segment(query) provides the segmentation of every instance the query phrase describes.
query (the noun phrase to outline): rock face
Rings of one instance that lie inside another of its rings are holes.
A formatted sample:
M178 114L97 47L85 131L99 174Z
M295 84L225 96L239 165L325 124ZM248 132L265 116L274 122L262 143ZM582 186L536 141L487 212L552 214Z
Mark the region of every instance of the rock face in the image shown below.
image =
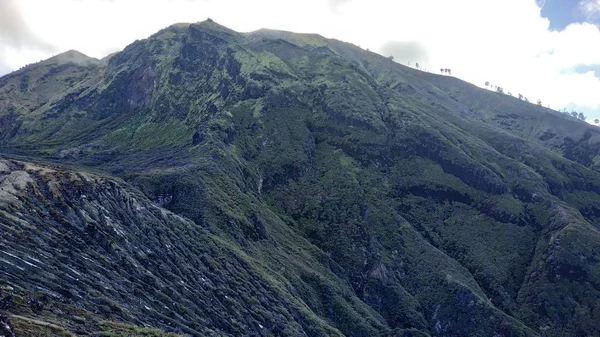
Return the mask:
M303 323L309 331L326 334L327 329L320 329L318 319L302 311L302 307L283 297L273 284L262 278L247 257L213 237L206 230L190 221L152 204L145 197L113 180L90 174L46 167L14 161L0 161L2 168L2 204L0 215L2 230L2 273L5 284L34 291L39 300L28 303L31 310L38 315L54 311L47 301L60 301L77 307L90 315L197 335L241 335L251 333L257 334L304 335ZM70 314L62 313L62 320L69 320ZM76 319L72 326L82 325Z
M480 89L456 79L419 72L348 44L315 36L265 30L243 35L211 22L173 25L100 62L73 52L0 78L0 150L7 159L0 160L0 283L0 310L23 335L40 327L86 335L97 331L134 336L143 326L187 335L326 336L592 336L600 334L600 251L600 187L598 129L520 100Z

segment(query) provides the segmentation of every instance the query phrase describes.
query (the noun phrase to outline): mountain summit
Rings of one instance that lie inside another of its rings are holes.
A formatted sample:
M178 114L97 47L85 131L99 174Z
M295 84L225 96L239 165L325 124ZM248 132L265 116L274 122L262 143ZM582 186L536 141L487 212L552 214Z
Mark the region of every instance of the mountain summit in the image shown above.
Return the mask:
M0 333L21 336L59 335L160 336L168 333L201 336L593 336L600 335L600 130L585 123L565 118L559 113L449 77L417 71L350 44L313 35L267 30L240 34L210 20L198 24L175 24L99 62L73 51L0 78L0 245Z

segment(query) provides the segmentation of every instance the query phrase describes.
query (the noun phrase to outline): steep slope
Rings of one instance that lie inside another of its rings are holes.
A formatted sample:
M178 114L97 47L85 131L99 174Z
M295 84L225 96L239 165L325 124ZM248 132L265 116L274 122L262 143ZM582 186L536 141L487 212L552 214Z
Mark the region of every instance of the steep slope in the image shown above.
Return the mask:
M69 51L49 59L26 67L11 74L6 75L0 79L0 139L7 141L16 135L23 124L40 118L39 112L46 110L48 105L60 98L73 101L83 89L85 82L93 82L99 69L101 62L95 59L90 58L76 51ZM45 126L38 126L36 131L40 132Z
M438 104L449 112L471 117L516 134L531 141L539 143L562 154L567 158L588 167L593 167L598 171L600 160L600 129L591 127L586 123L574 120L556 111L527 103L507 95L480 90L473 85L450 76L442 76L398 66L390 61L386 62L380 55L362 50L354 45L335 40L330 40L314 34L302 34L264 29L247 34L250 39L281 39L315 52L327 52L338 55L360 66L380 83L401 91L405 95L414 95L420 99L425 99L431 104Z
M316 36L264 30L241 35L209 20L200 24L176 24L128 47L103 63L95 63L70 86L53 86L51 100L35 107L27 96L5 96L2 104L23 107L18 114L0 108L0 117L7 121L0 146L4 154L26 160L74 165L118 176L135 187L126 187L112 178L82 179L85 192L71 193L66 186L57 202L51 191L68 176L90 175L56 168L50 179L18 162L8 161L6 179L13 185L15 171L37 176L12 189L34 207L5 208L5 214L60 231L73 230L71 237L45 237L30 229L22 229L26 237L69 247L82 240L88 244L77 246L97 265L112 271L110 262L120 261L113 275L77 284L66 276L53 283L17 269L24 266L17 259L12 272L0 271L0 277L26 290L41 288L94 313L97 304L89 289L103 289L100 295L114 302L120 310L106 314L106 319L194 334L237 335L241 334L389 336L586 336L599 334L600 266L598 259L600 212L597 129L566 119L531 104L474 87L456 79L419 72L349 44ZM86 241L86 227L105 226L110 244ZM179 290L176 275L186 275L196 286ZM78 271L85 262L62 259L55 263ZM50 208L54 204L53 223L40 221ZM7 76L16 84L27 71ZM201 279L223 286L204 289ZM55 290L65 284L74 290L68 294ZM168 243L175 251L155 252ZM11 254L23 259L19 244ZM76 183L69 177L64 186Z
M306 308L275 274L268 271L264 261L256 261L238 248L212 235L200 226L152 204L137 192L117 181L90 174L20 162L2 160L0 164L0 214L2 229L2 258L3 292L19 289L29 290L25 305L10 295L3 297L2 308L54 321L71 331L87 331L106 319L158 327L189 334L206 336L211 335L335 335L340 333L326 325ZM318 279L325 277L307 267L304 273ZM303 255L303 261L318 263ZM54 307L53 301L68 309ZM331 300L337 300L334 292ZM74 320L73 315L81 316Z

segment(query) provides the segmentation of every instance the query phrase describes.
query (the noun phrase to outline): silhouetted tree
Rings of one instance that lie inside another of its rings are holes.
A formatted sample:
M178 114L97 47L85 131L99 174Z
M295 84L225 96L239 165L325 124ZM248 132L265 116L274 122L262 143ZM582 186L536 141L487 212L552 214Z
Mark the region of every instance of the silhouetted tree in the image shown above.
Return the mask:
M486 81L485 84L486 88L487 87L490 85L489 81Z
M577 118L578 117L578 113L577 112L573 110L572 112L571 110L571 115L573 118Z
M415 65L417 70L418 69L420 68L418 61Z
M447 75L451 75L451 69L446 69L446 72L449 74Z
M579 112L578 117L579 120L584 121L586 120L586 116L581 112Z
M526 102L530 102L529 101L527 97L524 97L524 99Z
M542 104L542 103L541 99L538 99L537 104L539 106L543 105Z
M513 96L511 92L507 92L507 93L509 96Z
M442 74L445 73L445 69L441 68L440 67L440 71Z
M394 56L392 55L391 54L388 58L388 59L393 61L394 60Z
M520 92L518 95L518 97L521 101L524 97Z
M502 87L498 86L497 85L496 90L498 93L504 93L504 89Z
M600 119L595 119L594 122L596 124L600 124Z

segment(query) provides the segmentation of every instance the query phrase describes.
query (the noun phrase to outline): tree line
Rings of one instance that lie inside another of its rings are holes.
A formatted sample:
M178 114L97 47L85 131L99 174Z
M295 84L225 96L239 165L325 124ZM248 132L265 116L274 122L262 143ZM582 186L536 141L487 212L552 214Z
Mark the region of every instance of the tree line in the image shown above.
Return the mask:
M450 68L440 68L440 73L443 74L451 75L452 71ZM417 62L416 62L414 67L419 70L427 72L430 72L426 69L422 68L420 64ZM391 55L387 58L393 61L394 59L395 58ZM408 61L407 66L411 67L411 62L409 62Z
M584 113L573 110L569 111L567 109L563 109L558 111L568 117L585 122L587 118ZM492 89L502 94L506 94L514 97L510 91L505 91L503 87L495 85L488 81L486 81L485 84L486 88ZM451 75L451 69L447 68L440 68L440 73L443 74ZM516 97L520 100L527 102L529 102L529 99L519 92ZM415 68L419 70L427 71L426 69L422 69L419 63L417 61L415 64ZM600 119L597 118L593 120L594 124L600 126ZM542 105L542 100L538 98L536 104L541 107ZM389 56L390 61L394 59L393 56ZM411 62L408 62L408 66L411 67ZM550 108L550 106L547 107Z
M574 110L573 110L569 112L566 108L558 111L564 114L564 115L569 116L575 119L582 120L580 121L584 121L588 118L581 112L578 112ZM597 125L599 121L600 120L596 119L594 121Z
M578 112L574 110L570 111L563 109L558 111L565 115L581 121L586 121L587 117L581 112ZM484 82L486 88L493 89L499 93L504 94L504 88L492 84L488 81ZM529 99L519 92L517 96L519 100L523 100L529 103ZM540 108L542 105L542 100L538 99L536 103ZM596 124L600 124L600 120L595 118L594 123ZM506 94L513 96L512 92L507 92Z

